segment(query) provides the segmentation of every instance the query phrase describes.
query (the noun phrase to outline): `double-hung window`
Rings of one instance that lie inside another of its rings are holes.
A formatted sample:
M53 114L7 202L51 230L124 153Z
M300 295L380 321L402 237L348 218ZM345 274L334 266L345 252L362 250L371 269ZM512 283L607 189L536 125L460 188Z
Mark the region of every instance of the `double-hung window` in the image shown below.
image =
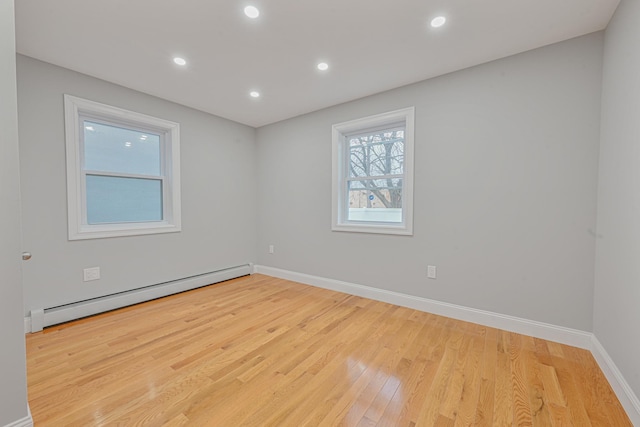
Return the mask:
M412 234L413 166L414 107L333 125L333 230L391 234Z
M180 231L179 142L179 124L71 96L65 94L65 110L69 236L70 240L172 232Z

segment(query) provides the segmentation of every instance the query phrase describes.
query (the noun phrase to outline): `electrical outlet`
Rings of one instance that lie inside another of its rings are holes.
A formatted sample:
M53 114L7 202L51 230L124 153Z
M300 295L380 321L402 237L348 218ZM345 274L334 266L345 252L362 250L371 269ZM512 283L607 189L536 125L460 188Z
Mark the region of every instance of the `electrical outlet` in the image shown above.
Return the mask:
M273 254L274 252L274 245L269 245L269 254Z
M85 268L83 271L84 276L83 280L86 282L88 281L99 280L100 278L100 267L94 267L90 268Z
M429 265L427 268L427 277L431 279L436 279L436 266Z

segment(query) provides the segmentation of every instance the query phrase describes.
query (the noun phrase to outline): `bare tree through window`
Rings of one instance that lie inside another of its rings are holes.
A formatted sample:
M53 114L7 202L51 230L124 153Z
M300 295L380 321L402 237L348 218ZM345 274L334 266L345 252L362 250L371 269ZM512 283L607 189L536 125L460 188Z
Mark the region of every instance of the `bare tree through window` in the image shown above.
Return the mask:
M404 166L404 128L395 127L388 129L349 136L348 145L350 161L347 181L349 194L349 208L376 208L397 209L402 208L402 193Z
M413 235L413 160L415 107L409 107L383 113L332 125L332 191L333 195L332 208L332 230L339 231L407 235Z

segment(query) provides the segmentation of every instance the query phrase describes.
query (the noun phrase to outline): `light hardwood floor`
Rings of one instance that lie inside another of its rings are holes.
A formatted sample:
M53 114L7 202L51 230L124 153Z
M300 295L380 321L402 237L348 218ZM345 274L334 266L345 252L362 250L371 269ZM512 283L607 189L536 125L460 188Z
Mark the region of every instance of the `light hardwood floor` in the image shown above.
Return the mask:
M589 351L357 297L260 275L253 275L58 326L27 336L29 402L36 427L45 426L363 426L528 426L632 426Z

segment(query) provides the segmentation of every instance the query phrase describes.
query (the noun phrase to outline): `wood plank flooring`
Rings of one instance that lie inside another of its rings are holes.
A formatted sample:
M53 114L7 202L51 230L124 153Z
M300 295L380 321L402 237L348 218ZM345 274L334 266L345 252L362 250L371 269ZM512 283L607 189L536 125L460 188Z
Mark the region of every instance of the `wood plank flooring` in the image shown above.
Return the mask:
M591 354L584 350L435 315L261 275L254 275L61 325L27 336L27 354L29 403L36 426L524 426L632 426Z

